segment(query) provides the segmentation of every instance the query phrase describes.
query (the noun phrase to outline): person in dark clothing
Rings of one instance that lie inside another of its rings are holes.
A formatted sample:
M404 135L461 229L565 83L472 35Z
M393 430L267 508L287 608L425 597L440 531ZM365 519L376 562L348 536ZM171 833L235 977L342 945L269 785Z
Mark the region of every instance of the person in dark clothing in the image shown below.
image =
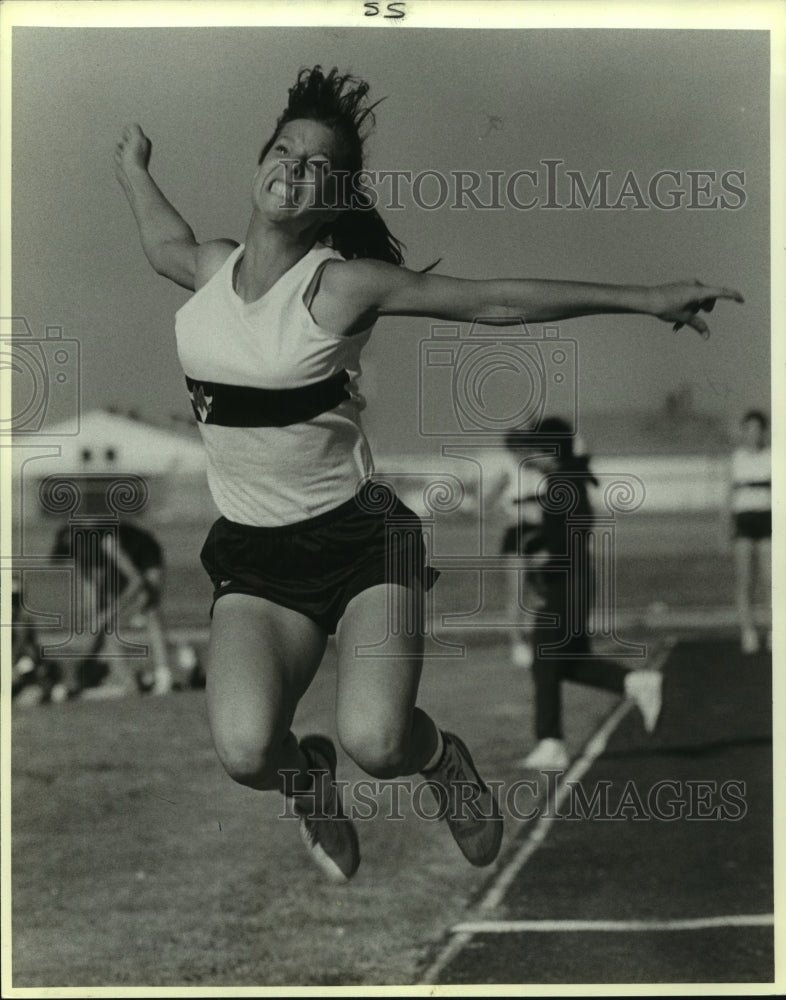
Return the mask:
M13 579L11 609L12 614L11 675L11 697L30 704L46 703L52 700L52 692L60 679L60 669L56 663L43 657L41 649L41 642L36 630L34 618L26 608L23 597L21 581L15 575Z
M172 676L168 660L166 639L160 609L163 584L164 562L161 546L149 530L129 522L121 522L117 527L116 542L111 541L108 534L99 535L101 549L87 558L77 560L76 571L80 578L79 584L90 597L90 602L102 625L110 615L121 615L123 619L145 628L150 652L142 667L136 672L136 682L140 691L161 694L168 692L172 686ZM107 632L100 626L84 658L65 669L67 697L77 697L84 688L99 685L110 671L100 656L105 647ZM73 526L67 523L57 532L52 555L77 557L72 551ZM91 525L81 525L81 531L89 532Z
M593 513L589 489L597 484L586 455L574 453L575 438L570 434L570 425L559 417L544 418L537 431L523 434L515 444L529 454L527 463L542 475L535 494L541 513L540 525L522 524L521 551L528 557L530 582L537 597L538 617L532 635L536 746L523 763L531 769L566 768L570 760L562 736L561 686L563 679L631 696L641 711L648 732L656 727L661 705L661 674L653 670L630 670L617 661L593 655L591 639L595 601L592 553Z

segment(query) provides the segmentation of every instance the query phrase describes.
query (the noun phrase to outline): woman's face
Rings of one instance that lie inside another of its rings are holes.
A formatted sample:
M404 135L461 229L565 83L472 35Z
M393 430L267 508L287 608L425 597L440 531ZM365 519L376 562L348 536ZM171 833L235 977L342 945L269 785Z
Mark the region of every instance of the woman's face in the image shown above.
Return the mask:
M276 137L270 149L256 170L252 186L252 196L255 207L268 217L277 221L305 222L311 225L317 216L319 222L329 221L338 212L338 187L334 173L339 153L336 135L329 127L309 119L298 119L286 123Z

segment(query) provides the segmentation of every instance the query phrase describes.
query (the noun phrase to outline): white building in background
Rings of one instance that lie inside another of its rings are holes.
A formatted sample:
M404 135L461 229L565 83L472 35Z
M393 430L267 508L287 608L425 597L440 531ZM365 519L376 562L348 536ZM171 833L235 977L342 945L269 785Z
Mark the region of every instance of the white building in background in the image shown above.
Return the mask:
M143 507L131 517L148 524L166 539L173 527L176 537L181 527L196 523L198 533L215 518L216 514L207 488L203 447L197 437L157 427L120 414L103 411L92 411L82 416L75 434L73 422L43 428L36 434L17 437L12 448L12 556L42 555L48 551L60 517L45 510L41 500L42 492L70 479L76 480L83 494L103 495L108 485L115 479L134 475L143 481L148 495ZM177 556L180 540L174 537L167 547Z
M197 438L163 429L113 412L96 410L85 414L79 422L78 432L74 434L72 421L43 428L33 436L16 438L15 449L25 453L24 460L36 463L29 469L35 476L89 472L111 474L115 472L134 473L145 476L157 476L204 471L205 466L203 450Z
M200 543L217 514L207 487L204 452L194 427L191 433L164 429L124 415L103 411L84 413L76 427L73 421L46 427L33 434L16 436L13 447L4 449L3 461L12 467L11 502L11 533L2 556L17 570L28 608L39 615L62 615L72 587L66 568L52 568L48 559L56 532L73 515L67 508L56 514L45 509L40 497L59 482L74 481L82 497L92 496L89 513L111 513L104 502L108 485L135 477L143 482L144 503L125 516L150 528L163 546L168 575L175 582L168 587L168 608L183 617L177 604L184 574L198 578L210 590L199 563ZM62 493L68 507L68 487ZM208 598L200 598L200 608ZM89 512L86 505L79 513Z

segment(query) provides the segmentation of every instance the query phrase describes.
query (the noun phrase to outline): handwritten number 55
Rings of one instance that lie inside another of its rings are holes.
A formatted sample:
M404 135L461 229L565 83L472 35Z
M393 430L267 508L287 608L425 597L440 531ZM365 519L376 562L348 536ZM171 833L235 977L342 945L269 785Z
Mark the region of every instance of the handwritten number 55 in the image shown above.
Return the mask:
M405 15L405 11L406 3L402 0L380 4L379 0L368 0L364 5L364 16L371 17L379 15L381 6L384 10L383 17L390 19L402 19Z

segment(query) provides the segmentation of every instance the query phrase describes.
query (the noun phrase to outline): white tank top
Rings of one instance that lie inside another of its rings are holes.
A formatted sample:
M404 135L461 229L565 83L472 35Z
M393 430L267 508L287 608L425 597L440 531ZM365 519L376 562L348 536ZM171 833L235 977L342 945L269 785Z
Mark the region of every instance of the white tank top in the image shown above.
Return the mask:
M732 511L739 513L744 512L769 511L771 507L771 449L767 447L754 451L740 447L732 454Z
M233 269L244 248L235 248L221 268L175 315L178 357L190 384L192 401L206 450L209 488L220 513L230 520L247 525L278 526L301 521L329 511L352 497L359 482L374 470L370 450L358 417L365 403L357 390L360 352L372 330L342 337L318 326L303 300L319 268L329 260L344 260L335 250L318 243L259 299L246 304L233 288ZM328 392L328 409L298 417L292 401L304 397L313 411L310 398L328 378L343 385L338 400ZM294 422L285 416L283 426L246 426L257 422L260 407L276 414L295 412ZM237 416L238 400L243 400L244 411ZM219 412L232 414L227 421Z

